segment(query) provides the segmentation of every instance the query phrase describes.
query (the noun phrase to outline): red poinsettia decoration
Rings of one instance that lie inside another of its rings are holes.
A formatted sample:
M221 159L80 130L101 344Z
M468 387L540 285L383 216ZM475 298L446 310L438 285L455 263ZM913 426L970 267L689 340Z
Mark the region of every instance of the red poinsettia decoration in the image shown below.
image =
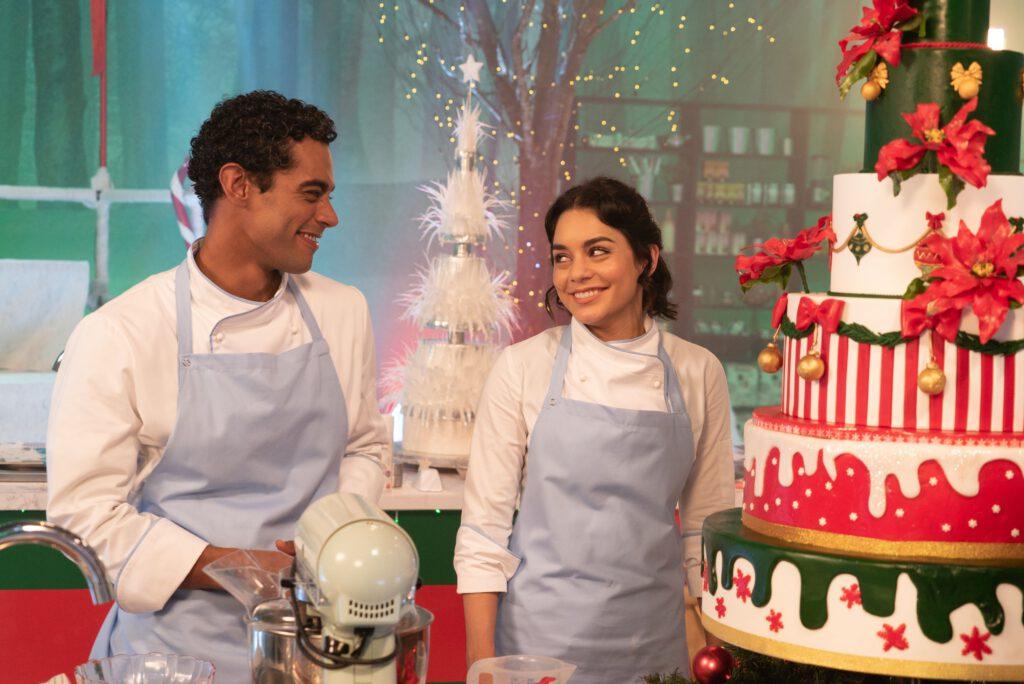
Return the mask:
M853 83L867 76L875 65L879 57L893 67L899 66L901 60L900 45L902 32L916 29L920 24L919 11L908 5L907 0L873 0L873 7L864 7L861 22L853 28L845 38L839 41L842 59L837 68L836 82L840 90L841 97L845 97Z
M903 306L903 335L919 334L922 327L932 327L944 338L953 340L959 327L962 310L969 306L979 320L979 337L982 343L988 342L1003 323L1010 308L1024 304L1024 283L1019 279L1024 273L1024 234L1016 233L1004 213L1000 199L984 211L977 234L971 232L963 221L955 238L948 238L937 231L924 239L923 244L937 256L938 265L930 272L930 281L925 291ZM926 320L921 322L921 306Z
M918 104L916 112L902 115L917 140L895 139L881 148L875 168L879 181L888 176L893 179L895 194L899 194L900 182L924 170L922 162L927 154L933 153L939 165L939 179L946 193L949 208L955 206L957 196L967 182L975 187L985 187L991 168L983 155L988 136L996 134L994 130L977 120L967 121L967 116L977 108L977 98L971 98L946 125L940 128L940 109L937 103Z
M831 244L837 240L832 228L831 216L822 216L816 225L802 230L793 239L771 238L764 243L761 251L751 256L741 254L736 257L735 266L741 288L746 291L758 284L778 283L783 290L787 285L794 264L800 273L803 282L805 293L809 291L802 262L820 250L823 242L827 239Z

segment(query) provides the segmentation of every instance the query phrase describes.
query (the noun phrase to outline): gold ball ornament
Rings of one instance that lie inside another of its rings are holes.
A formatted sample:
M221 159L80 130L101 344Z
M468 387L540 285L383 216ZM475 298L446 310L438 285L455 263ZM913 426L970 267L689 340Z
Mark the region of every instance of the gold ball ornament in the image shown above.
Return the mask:
M774 343L769 343L765 348L760 351L757 357L757 361L758 365L762 371L769 374L773 374L779 371L783 364L783 358L777 347Z
M943 392L946 382L946 377L944 373L935 362L929 362L924 370L919 373L917 381L919 389L924 393L928 395L936 395Z
M957 93L962 99L969 100L977 96L980 91L980 82L973 79L966 79L957 87Z
M882 91L882 87L875 80L869 80L864 83L861 89L862 97L867 101L872 101L878 98Z
M802 379L812 381L817 381L824 375L825 369L825 362L821 359L819 351L815 350L809 353L800 359L797 368L797 373Z

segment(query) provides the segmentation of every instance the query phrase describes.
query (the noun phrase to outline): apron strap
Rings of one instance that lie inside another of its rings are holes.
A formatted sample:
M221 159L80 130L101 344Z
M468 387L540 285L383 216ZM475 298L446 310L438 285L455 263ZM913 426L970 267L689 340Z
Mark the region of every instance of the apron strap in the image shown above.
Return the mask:
M568 360L571 349L571 326L567 325L564 329L563 333L560 339L550 380L549 386L545 400L546 405L550 406L554 406L561 397L563 393L564 379L567 367Z
M296 283L294 277L289 276L287 286L289 290L292 294L300 310L302 317L310 332L313 341L323 340L323 336L319 326L316 321L307 302Z
M178 351L180 357L184 357L193 353L192 322L191 310L190 277L187 261L183 261L177 268L175 276L175 292L177 327Z
M663 386L665 390L665 399L667 408L669 413L680 413L685 412L685 404L683 400L681 388L678 377L673 364L665 349L663 342L659 340L658 356L663 365L664 371L664 375Z

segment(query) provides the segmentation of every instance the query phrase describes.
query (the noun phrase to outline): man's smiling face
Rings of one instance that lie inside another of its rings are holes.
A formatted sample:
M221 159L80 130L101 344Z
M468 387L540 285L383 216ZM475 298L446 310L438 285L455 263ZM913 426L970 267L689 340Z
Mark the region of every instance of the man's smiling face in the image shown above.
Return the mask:
M334 188L332 160L327 144L307 138L291 145L292 164L290 168L275 172L270 189L255 194L248 208L246 222L242 227L255 249L260 265L267 269L296 274L309 271L320 237L327 228L337 225L338 217L331 204L330 195Z

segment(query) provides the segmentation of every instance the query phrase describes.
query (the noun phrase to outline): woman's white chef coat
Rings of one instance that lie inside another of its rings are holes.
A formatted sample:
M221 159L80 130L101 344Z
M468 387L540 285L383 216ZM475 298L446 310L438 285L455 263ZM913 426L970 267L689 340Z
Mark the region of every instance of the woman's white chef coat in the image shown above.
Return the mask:
M116 587L116 598L123 609L133 612L159 611L193 566L206 542L168 520L140 512L132 505L134 496L162 456L176 417L178 388L174 269L150 277L81 320L69 340L54 389L47 435L48 519L81 535L98 553ZM390 439L378 409L373 335L366 301L359 290L314 273L284 277L274 297L265 303L243 300L220 289L199 270L189 249L194 347L196 353L280 353L312 341L297 305L286 286L288 277L294 277L325 337L347 402L349 442L340 466L340 488L377 502L385 484L380 455ZM269 458L271 454L252 454L252 459Z
M700 596L700 530L706 515L734 506L734 476L728 391L723 366L710 351L659 330L648 317L642 337L605 344L574 319L571 323L572 346L563 393L566 398L620 408L666 411L663 386L664 371L657 355L660 340L677 371L694 437L695 462L679 501L687 581L692 596ZM529 459L527 444L547 392L562 327L553 328L502 351L487 381L477 413L466 485L461 527L457 537L454 560L458 593L504 592L519 562L507 549L513 519Z

